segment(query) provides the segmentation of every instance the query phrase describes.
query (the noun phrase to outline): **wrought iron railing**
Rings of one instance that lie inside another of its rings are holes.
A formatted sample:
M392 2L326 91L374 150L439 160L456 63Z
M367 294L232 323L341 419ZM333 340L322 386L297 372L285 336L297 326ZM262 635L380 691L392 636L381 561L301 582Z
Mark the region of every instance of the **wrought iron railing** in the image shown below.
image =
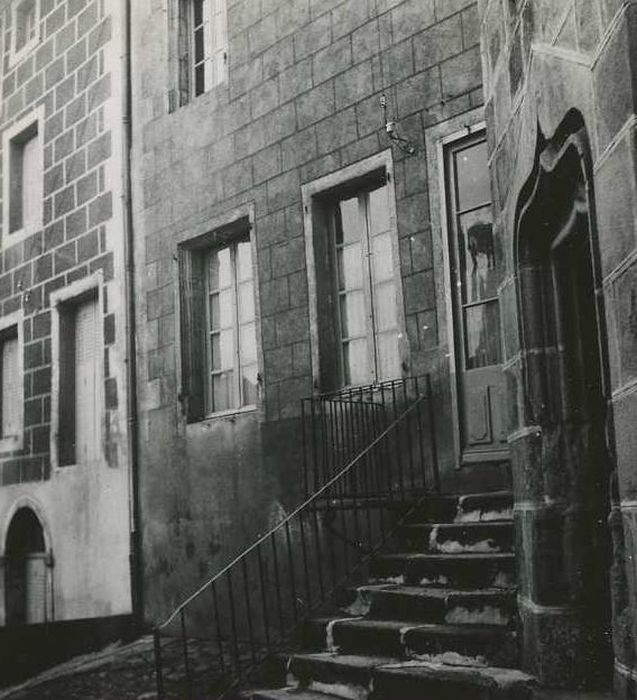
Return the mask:
M394 417L388 415L388 406L369 409L369 416L379 415L374 426L379 431L339 470L331 474L305 502L189 597L154 633L158 700L194 700L232 697L233 690L268 658L292 645L308 616L320 607L368 561L426 492L438 489L438 470L431 393L420 393ZM353 410L347 420L364 415Z
M347 465L393 421L420 397L431 394L430 377L426 375L394 380L322 394L302 400L304 476L305 493L307 498ZM417 462L413 451L405 449L415 447L419 449L430 436L435 440L430 419L429 424L413 419L401 424L403 451L408 462L398 465L409 471L411 486L415 487L419 483ZM347 484L355 496L356 480ZM382 492L388 484L379 482Z

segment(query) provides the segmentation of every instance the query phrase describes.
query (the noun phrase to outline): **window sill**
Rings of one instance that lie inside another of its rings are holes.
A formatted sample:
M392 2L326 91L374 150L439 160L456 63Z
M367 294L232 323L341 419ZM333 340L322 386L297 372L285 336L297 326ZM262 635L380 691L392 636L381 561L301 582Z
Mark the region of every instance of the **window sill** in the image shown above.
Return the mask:
M3 235L4 241L4 245L9 245L22 242L31 235L36 233L42 229L42 224L39 222L12 231L8 231Z
M196 429L197 426L203 426L223 420L233 420L234 418L249 414L256 413L258 409L257 405L244 406L246 407L229 409L224 411L221 411L210 414L195 422L188 423L187 428L189 429Z
M17 50L11 48L9 59L9 67L13 68L31 53L40 42L39 36L36 36L19 49Z
M21 435L15 435L13 436L8 436L0 439L0 454L15 452L21 450L23 446L23 440Z

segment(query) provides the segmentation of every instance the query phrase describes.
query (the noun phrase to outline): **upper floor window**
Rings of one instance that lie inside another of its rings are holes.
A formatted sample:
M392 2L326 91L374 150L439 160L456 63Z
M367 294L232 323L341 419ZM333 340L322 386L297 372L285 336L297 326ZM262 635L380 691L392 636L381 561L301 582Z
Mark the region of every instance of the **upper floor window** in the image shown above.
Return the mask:
M39 40L39 0L17 0L13 6L13 27L11 53L12 62L16 62L28 53Z
M42 224L42 174L43 162L39 119L29 118L4 134L4 179L4 199L5 203L4 214L5 230L11 235L19 232L34 233Z
M227 31L226 0L180 0L179 25L179 103L183 105L194 97L201 95L227 79L227 52L228 48Z
M183 384L182 392L189 420L196 421L208 415L251 407L257 404L259 379L256 322L255 286L252 244L246 232L240 231L223 240L212 241L206 246L180 248L180 313Z

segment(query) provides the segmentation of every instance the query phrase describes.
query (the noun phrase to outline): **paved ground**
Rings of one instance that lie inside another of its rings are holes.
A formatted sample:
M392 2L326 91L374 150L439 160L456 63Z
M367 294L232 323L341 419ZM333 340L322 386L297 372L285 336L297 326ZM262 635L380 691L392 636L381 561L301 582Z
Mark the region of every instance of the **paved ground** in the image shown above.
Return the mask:
M76 658L42 673L19 686L0 690L0 700L156 700L156 690L153 657L152 637L144 637L128 645L113 645L99 652ZM183 692L176 688L174 681L179 674L182 648L178 646L165 647L163 652L167 663L165 685L168 700L183 700ZM207 645L188 644L191 667L201 682L208 680L215 664L211 662L213 650ZM534 700L612 700L612 694L552 691L540 690L534 696Z
M113 645L100 652L79 657L51 669L18 686L0 690L0 700L152 700L156 697L154 675L152 638L146 637L127 645Z

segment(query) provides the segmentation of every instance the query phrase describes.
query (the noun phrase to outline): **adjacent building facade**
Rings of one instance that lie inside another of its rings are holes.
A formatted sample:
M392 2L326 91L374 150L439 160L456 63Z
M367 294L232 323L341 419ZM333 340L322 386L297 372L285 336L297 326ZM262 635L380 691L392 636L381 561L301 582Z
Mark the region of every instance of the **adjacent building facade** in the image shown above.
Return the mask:
M301 400L310 396L428 375L436 401L435 433L442 491L458 493L514 489L523 666L546 684L579 687L614 675L618 694L629 698L635 687L635 400L636 349L634 76L637 5L618 0L214 0L12 0L2 11L2 224L0 284L0 460L0 624L128 615L142 590L144 622L155 622L299 503L304 493Z
M10 631L22 625L105 618L131 614L131 490L127 366L124 217L123 212L123 25L122 3L81 0L16 0L2 3L0 15L2 44L2 214L0 296L1 412L0 461L0 625Z

